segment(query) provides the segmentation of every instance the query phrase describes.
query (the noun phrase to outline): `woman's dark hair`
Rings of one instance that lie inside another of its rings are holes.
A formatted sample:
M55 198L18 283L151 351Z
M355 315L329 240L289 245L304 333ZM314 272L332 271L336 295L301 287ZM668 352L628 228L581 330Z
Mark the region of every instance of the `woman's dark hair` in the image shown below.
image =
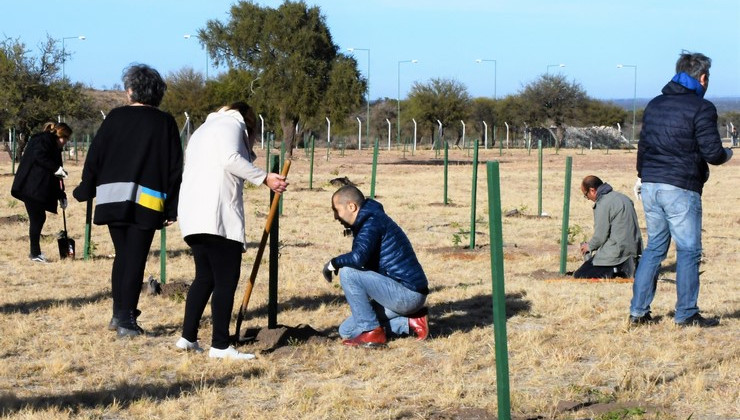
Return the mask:
M72 129L65 123L48 122L44 124L43 129L44 132L48 132L53 134L60 138L69 138L72 133Z
M167 86L159 72L150 66L143 64L132 64L124 70L122 79L125 90L130 91L130 101L157 107L159 106L166 91Z

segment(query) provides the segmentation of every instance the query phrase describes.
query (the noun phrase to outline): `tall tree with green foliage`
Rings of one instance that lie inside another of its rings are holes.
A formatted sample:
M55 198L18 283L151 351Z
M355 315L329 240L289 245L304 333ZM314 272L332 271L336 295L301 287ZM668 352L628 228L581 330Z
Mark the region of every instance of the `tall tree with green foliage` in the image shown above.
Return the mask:
M577 82L568 83L565 76L545 74L535 81L524 87L520 94L522 99L531 113L532 120L527 122L531 125L540 125L546 128L554 126L556 130L556 149L562 145L565 132L564 128L567 123L573 124L587 103L587 94Z
M203 74L195 71L190 67L186 67L174 72L170 73L164 78L167 85L167 90L160 106L164 110L172 114L177 121L179 126L183 127L186 118L183 113L187 112L192 122L196 127L202 123L209 112L215 111L216 105L211 103L206 92L206 84Z
M460 120L469 119L471 107L471 98L465 86L456 80L434 78L428 84L414 83L409 94L408 107L409 115L421 123L423 129L430 130L432 138L438 126L438 120L446 127L455 127L457 135L456 144L460 142L462 127Z
M488 126L488 130L491 134L489 145L493 145L494 143L492 135L494 126L498 124L497 101L491 98L481 97L472 99L471 106L470 117L472 120L474 129L473 132L479 134L483 143L484 136L483 132L486 128L482 121L485 121Z
M277 8L263 7L252 2L240 1L231 7L229 21L209 20L204 29L199 30L199 36L216 65L224 63L236 69L246 71L259 78L259 92L263 105L278 112L283 139L289 147L285 148L290 156L297 139L296 127L299 122L319 121L332 114L337 121L344 120L347 112L361 104L367 83L361 76L354 58L340 53L338 46L334 44L324 17L317 6L309 7L303 2L286 1Z
M20 40L7 38L0 42L0 106L0 126L4 130L13 126L19 135L19 157L27 140L34 131L39 130L42 124L51 120L55 120L60 116L79 118L89 118L93 113L90 100L83 92L83 86L79 83L71 84L60 76L63 54L57 41L47 36L47 40L39 46L39 56L34 56Z

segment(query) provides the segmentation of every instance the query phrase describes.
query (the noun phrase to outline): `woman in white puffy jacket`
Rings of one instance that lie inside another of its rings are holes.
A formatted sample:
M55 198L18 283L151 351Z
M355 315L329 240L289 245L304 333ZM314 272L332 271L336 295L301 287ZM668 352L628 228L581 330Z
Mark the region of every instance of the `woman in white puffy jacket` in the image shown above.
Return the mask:
M288 185L282 174L268 173L254 165L253 143L256 136L256 117L253 109L243 102L236 102L208 115L206 121L191 136L185 154L185 163L178 208L178 217L183 238L191 248L196 268L194 280L187 295L182 336L176 343L177 347L186 350L202 351L197 338L199 323L207 302L211 298L213 333L209 356L216 358L250 359L255 357L251 354L238 352L229 342L229 325L235 292L240 275L241 260L245 245L245 227L243 197L243 185L245 180L257 185L264 184L277 193L283 193Z

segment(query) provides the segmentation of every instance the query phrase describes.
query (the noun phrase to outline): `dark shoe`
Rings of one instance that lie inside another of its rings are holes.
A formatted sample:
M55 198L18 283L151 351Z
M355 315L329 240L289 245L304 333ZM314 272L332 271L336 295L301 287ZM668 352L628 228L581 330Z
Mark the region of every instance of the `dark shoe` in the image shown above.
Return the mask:
M703 328L714 327L719 325L719 320L716 318L704 318L698 312L683 321L674 323L678 326L683 327L695 326Z
M136 319L139 314L137 310L132 310L128 311L121 311L119 317L119 325L117 328L117 335L119 338L134 337L145 334L144 330L138 325ZM128 316L124 316L125 313Z
M635 326L645 325L654 323L654 321L649 312L643 315L644 316L637 317L630 315L629 318L629 325L630 327Z
M425 340L428 336L429 332L428 323L428 309L425 307L413 314L408 315L409 332L415 334L418 341Z
M112 331L116 331L119 326L119 319L116 315L115 312L108 325L108 330ZM136 311L135 309L135 317L138 318L138 317L141 313L141 311L137 309Z
M364 332L356 337L355 338L343 340L342 344L346 346L356 347L358 346L368 348L379 348L386 347L386 337L384 329L380 326L370 331Z

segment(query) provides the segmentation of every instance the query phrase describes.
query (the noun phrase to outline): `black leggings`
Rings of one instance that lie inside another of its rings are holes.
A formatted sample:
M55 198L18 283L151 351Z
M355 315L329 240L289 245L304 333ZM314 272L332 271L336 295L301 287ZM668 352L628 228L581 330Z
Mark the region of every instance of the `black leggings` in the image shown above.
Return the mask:
M192 250L195 266L195 278L189 289L186 302L182 337L192 342L197 340L199 323L210 296L211 298L211 308L213 332L211 347L218 349L225 349L230 345L229 334L229 326L236 288L239 280L243 246L240 242L227 239L220 236L203 234L186 236L186 241Z
M28 201L24 202L29 218L29 228L30 250L31 257L41 255L40 242L41 231L46 220L46 212L43 205L39 203Z
M109 231L115 250L115 256L112 268L111 281L114 316L118 316L118 311L131 311L136 310L141 290L147 257L156 230L143 229L130 225L108 225Z

